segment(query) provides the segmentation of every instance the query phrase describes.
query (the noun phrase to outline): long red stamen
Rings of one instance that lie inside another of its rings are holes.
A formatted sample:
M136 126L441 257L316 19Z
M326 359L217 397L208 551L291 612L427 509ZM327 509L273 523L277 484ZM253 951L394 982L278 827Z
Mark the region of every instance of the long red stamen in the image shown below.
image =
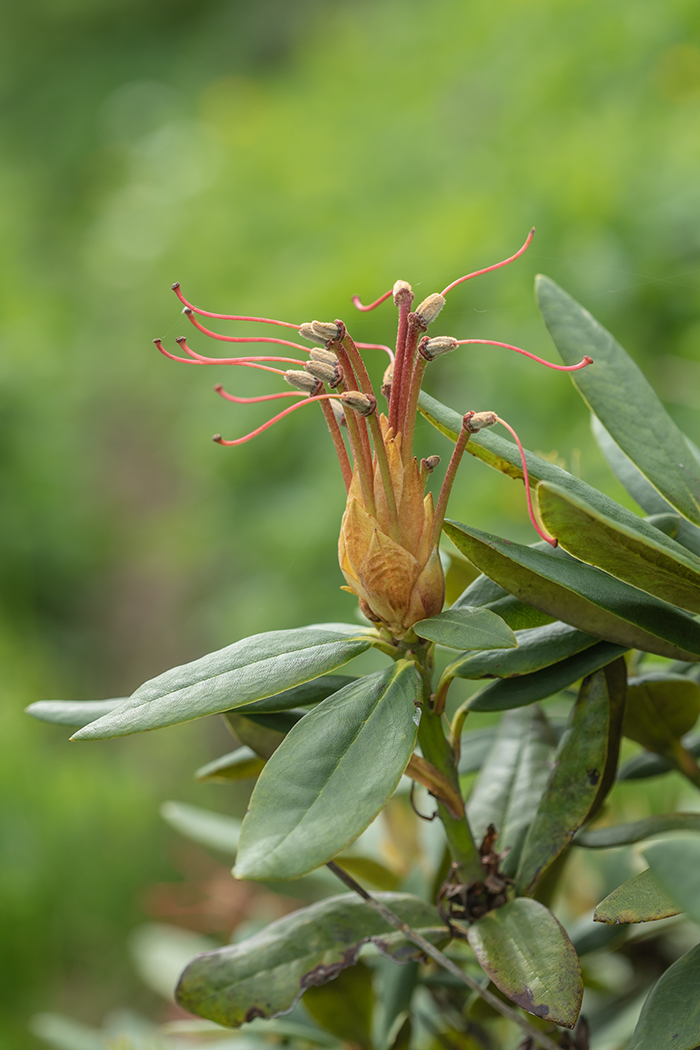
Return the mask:
M530 244L534 235L535 229L533 226L523 246L512 256L495 264L477 271L468 274L454 281L445 288L441 293L443 297L452 289L458 285L472 278L492 271L502 267L512 262L518 258L526 251Z
M308 396L301 392L281 392L265 395L250 397L245 397L233 395L225 391L220 383L213 388L221 397L229 401L239 404L246 404L269 401L277 399L288 398L305 398Z
M291 346L296 349L306 351L308 348L294 342L278 338L261 336L226 336L212 331L206 328L198 322L191 309L186 308L184 312L194 326L205 335L218 340L235 343L267 343Z
M524 480L529 517L533 526L542 539L554 547L558 546L558 540L546 531L537 521L533 507L530 489L529 476L527 468L524 449L516 432L506 421L499 417L496 417L498 422L508 430L514 439L517 445L520 454Z
M379 344L356 342L356 346L361 349L380 349L386 352L388 355L392 364L394 363L395 356L393 350L389 347L383 344Z
M280 375L284 375L284 370L274 368L258 363L258 358L231 358L227 359L215 358L208 359L204 358L193 359L189 358L182 358L172 354L164 348L160 339L153 339L154 343L163 355L177 362L195 365L214 365L218 364L231 365L242 365L248 367L269 371ZM290 359L268 358L262 358L261 360L288 360ZM295 362L300 364L303 362Z
M514 351L527 357L552 369L567 372L579 370L593 363L593 359L586 354L581 361L573 365L567 366L550 362L537 356L532 353L513 345L498 341L483 339L466 339L457 341L458 345L475 344L482 344L503 347Z
M247 355L242 357L229 359L217 358L213 358L200 354L188 346L185 336L180 336L175 340L189 355L200 363L219 363L228 364L245 363L259 361L272 361L295 364L302 367L306 363L302 360L282 356L272 355Z
M239 445L252 439L272 426L279 421L306 404L334 398L336 394L323 394L305 398L304 400L284 410L254 430L240 438L232 440L224 440L221 435L214 435L212 440L219 444L229 447Z
M352 303L357 309L363 312L371 311L377 307L393 294L393 287L373 302L367 305L363 305L358 295L352 296Z
M255 316L237 315L230 315L210 312L196 307L186 300L180 289L180 284L177 282L172 285L172 289L184 306L198 314L218 319L238 321L247 321L260 323L273 324L297 329L301 326L295 324L274 319L264 318Z

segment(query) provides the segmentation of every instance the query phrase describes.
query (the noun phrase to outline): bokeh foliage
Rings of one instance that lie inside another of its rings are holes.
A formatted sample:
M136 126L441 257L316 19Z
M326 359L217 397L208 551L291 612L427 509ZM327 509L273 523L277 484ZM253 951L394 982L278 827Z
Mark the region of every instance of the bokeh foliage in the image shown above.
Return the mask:
M532 275L544 269L609 326L655 381L684 429L698 440L700 256L700 14L692 0L617 0L604 6L577 0L434 1L276 3L37 0L5 11L0 76L1 418L0 643L4 656L2 837L10 856L0 871L8 1002L1 1024L9 1046L26 1047L25 1016L55 1006L96 1021L114 997L135 995L122 945L144 880L171 877L156 816L157 801L193 767L178 732L76 757L57 732L21 719L21 707L41 695L123 695L148 676L244 634L351 615L333 553L344 496L320 419L300 413L247 448L225 451L208 443L213 431L234 437L265 418L259 409L234 410L210 393L214 381L245 394L271 388L254 377L168 364L152 349L150 338L185 333L169 286L175 278L198 305L302 320L343 316L358 338L389 338L391 313L352 317L351 293L373 298L401 276L427 294L459 274L510 254L535 223L537 240L518 265L472 283L451 297L441 328L456 335L501 339L555 357L532 300ZM435 368L433 392L459 410L494 408L518 428L529 447L555 453L591 483L609 484L588 437L586 416L566 380L493 348L471 349ZM521 489L470 460L451 506L456 518L528 540ZM424 454L447 451L426 425ZM213 753L202 733L201 760Z

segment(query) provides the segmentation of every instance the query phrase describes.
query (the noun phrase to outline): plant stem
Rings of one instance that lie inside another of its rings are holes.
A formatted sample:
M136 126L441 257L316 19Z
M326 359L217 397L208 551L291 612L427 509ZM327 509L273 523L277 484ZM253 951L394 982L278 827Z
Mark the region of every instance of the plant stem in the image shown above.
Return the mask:
M384 904L369 893L335 862L331 861L326 865L342 882L367 902L389 925L403 933L407 938L464 985L477 994L495 1010L503 1016L519 1026L530 1039L545 1050L561 1050L548 1036L535 1028L523 1017L459 967L442 952L410 927Z
M464 417L462 428L452 453L443 482L436 509L433 529L432 544L436 546L439 541L441 532L443 526L449 498L459 465L471 435L466 422L475 413L470 413Z

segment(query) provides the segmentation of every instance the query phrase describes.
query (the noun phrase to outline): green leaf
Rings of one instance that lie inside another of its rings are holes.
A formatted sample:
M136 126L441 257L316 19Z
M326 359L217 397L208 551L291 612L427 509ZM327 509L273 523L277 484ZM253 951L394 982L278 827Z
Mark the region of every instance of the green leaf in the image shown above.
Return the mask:
M109 713L124 703L127 698L119 698L99 701L70 701L52 700L38 701L31 704L25 709L26 713L40 720L63 726L76 727L83 727Z
M632 924L641 922L654 921L678 914L681 910L676 903L661 886L651 869L647 869L623 883L597 905L594 915L594 921L607 924Z
M516 877L518 892L524 894L531 892L542 875L564 850L596 805L605 777L608 754L608 741L612 726L610 697L605 672L597 671L583 681L572 715L571 727L561 739L552 771L524 843Z
M552 622L552 618L538 610L521 602L482 573L460 596L452 607L455 611L462 608L485 608L499 615L513 631L534 628Z
M553 1023L568 1028L574 1028L580 1011L583 991L583 983L578 958L565 931L547 908L535 900L522 897L488 913L469 927L468 940L481 966L499 989L524 1010Z
M201 782L211 781L224 782L246 779L255 779L261 773L265 763L250 747L244 746L234 751L214 760L199 768L195 774L196 779Z
M235 877L251 879L294 879L329 861L359 835L379 813L396 788L413 751L416 739L421 685L414 664L402 660L390 668L358 680L322 702L289 732L266 766L256 784L242 830Z
M628 648L637 648L663 656L692 661L700 660L700 626L691 616L595 568L565 556L559 556L505 540L455 522L445 522L445 530L458 548L484 572L519 598L582 630Z
M541 710L534 706L504 713L501 719L491 748L482 766L467 803L467 814L476 842L481 841L491 823L499 832L496 846L499 851L508 850L504 870L508 876L514 873L526 833L535 814L548 777L556 739Z
M471 698L468 705L470 711L492 712L525 706L552 696L589 674L609 664L626 651L624 647L607 642L598 643L553 665L527 675L492 682Z
M251 714L243 715L236 710L224 712L224 717L235 738L242 744L248 747L264 760L268 760L282 742L287 734L307 712L291 710L267 714Z
M645 1002L631 1040L627 1045L627 1050L696 1050L700 1042L700 997L697 992L700 985L700 945L695 945L666 971L653 987Z
M647 752L643 752L632 757L622 766L618 774L618 780L628 780L643 779L671 772L676 767L658 755ZM696 758L700 755L700 734L690 734L682 738L681 743L685 751Z
M700 688L694 680L685 676L653 672L630 679L624 727L625 735L639 743L648 750L659 754L676 769L700 786L700 772L694 758L681 744L680 737L693 727L700 713Z
M650 844L643 850L643 854L660 885L690 918L693 922L700 923L700 835L686 835L672 838Z
M518 645L517 639L510 628L498 615L484 608L471 608L462 606L457 609L452 608L430 618L418 622L412 627L418 636L450 648L464 650L485 650L513 648Z
M575 839L575 844L585 848L602 849L613 848L632 844L668 831L700 831L700 813L680 813L675 813L648 817L641 820L624 824L584 830L578 833Z
M331 983L310 986L304 994L304 1006L313 1019L323 1028L338 1037L341 1041L363 1049L372 1047L371 1029L374 999L372 972L361 960L342 971Z
M582 307L549 278L539 275L536 281L536 292L545 323L565 364L574 364L586 353L595 360L592 366L570 375L573 382L590 408L601 421L612 438L664 498L692 522L700 525L700 471L683 435L666 411L638 366L612 336Z
M200 844L227 854L235 855L241 830L242 821L226 815L181 802L169 801L163 803L160 809L161 816L174 830Z
M463 734L460 740L460 755L458 769L459 775L466 775L478 771L481 767L492 746L496 733L496 727L490 727L482 730L477 730Z
M525 449L525 455L531 486L542 480L558 485L590 507L611 519L663 544L665 538L659 536L659 530L590 485L554 464ZM519 479L523 478L520 454L518 447L491 430L484 429L471 437L466 447L466 451L508 476ZM426 394L421 392L419 403L420 410L424 417L442 433L455 443L461 431L463 416ZM687 534L695 535L694 527L689 525L685 530L685 519L682 519L676 541L685 545ZM536 623L513 623L507 620L512 628L537 626ZM677 543L669 539L668 548L673 553L677 548ZM491 608L498 613L504 615L499 608ZM695 549L690 541L688 549Z
M322 676L276 694L243 706L236 709L242 714L261 714L285 711L296 708L316 705L324 699L357 679L354 675L322 675Z
M700 611L700 560L677 543L675 553L668 550L669 538L664 535L662 541L651 538L638 530L619 523L588 506L582 501L558 486L545 482L538 484L537 493L540 513L545 526L566 551L585 562L595 565L616 577L664 600L696 613Z
M443 678L459 677L468 679L507 678L529 674L556 663L593 645L598 641L597 637L583 632L558 621L541 627L516 632L517 649L497 649L493 651L466 655L448 666L443 673Z
M353 893L329 898L279 919L251 938L196 957L182 974L176 993L177 1002L190 1012L229 1027L236 1027L257 1017L269 1018L288 1012L307 988L332 980L357 960L360 947L370 940L389 951L394 941L393 930L367 904ZM445 928L435 907L407 894L386 893L376 896L414 929L424 933Z
M188 664L174 668L147 682L116 710L79 731L72 739L99 739L159 728L240 707L276 694L322 675L344 664L369 648L370 642L361 628L340 624L328 624L252 636Z

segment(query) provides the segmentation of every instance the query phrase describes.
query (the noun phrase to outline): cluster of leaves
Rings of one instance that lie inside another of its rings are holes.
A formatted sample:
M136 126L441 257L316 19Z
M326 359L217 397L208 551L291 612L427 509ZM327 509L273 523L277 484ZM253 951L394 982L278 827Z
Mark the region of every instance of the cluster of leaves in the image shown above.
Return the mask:
M636 780L674 769L700 788L700 739L691 734L700 710L700 453L678 429L631 358L595 320L550 280L539 278L537 292L545 322L565 364L590 354L596 364L572 377L593 415L595 436L615 475L647 516L641 517L552 463L525 454L542 521L560 545L521 545L450 520L444 530L473 569L473 580L445 612L416 624L412 634L394 646L375 628L331 623L256 635L146 682L128 699L84 703L43 702L31 708L36 717L81 727L74 739L101 739L154 729L220 712L242 746L199 771L200 780L257 780L243 823L177 806L167 815L185 834L236 851L235 877L270 882L316 878L322 866L381 890L369 904L353 893L325 896L243 940L199 955L184 969L176 996L185 1009L221 1026L245 1027L252 1041L273 1030L293 1042L402 1049L420 1029L419 988L440 1008L427 1027L450 1047L512 1046L507 999L535 1018L522 1044L588 1049L588 1022L579 1021L584 986L579 958L620 938L620 927L682 914L700 922L700 815L672 813L618 826L598 823L615 780ZM700 947L694 946L664 971L616 1044L632 1050L694 1050L700 1043ZM434 795L448 841L434 839L420 877L400 877L377 851L358 852L357 840L392 801L404 773ZM572 851L611 849L652 839L642 850L647 867L599 902L592 924L569 937L549 908ZM484 430L471 439L467 450L512 478L524 477L516 445ZM424 394L420 410L437 429L456 441L462 416ZM454 679L485 683L453 715L448 737L441 711ZM335 672L373 647L388 657L387 668L355 678ZM373 1017L371 971L387 958L400 965ZM269 1022L291 1012L301 997L320 1028L294 1032L294 1022ZM489 731L464 732L470 712L505 712ZM553 718L538 703L573 691L568 718ZM639 743L644 751L618 768L622 738ZM435 648L459 651L433 682ZM465 805L458 777L477 772ZM590 1015L594 1041L607 1018ZM490 983L501 997L482 1002ZM425 954L449 966L447 977Z

